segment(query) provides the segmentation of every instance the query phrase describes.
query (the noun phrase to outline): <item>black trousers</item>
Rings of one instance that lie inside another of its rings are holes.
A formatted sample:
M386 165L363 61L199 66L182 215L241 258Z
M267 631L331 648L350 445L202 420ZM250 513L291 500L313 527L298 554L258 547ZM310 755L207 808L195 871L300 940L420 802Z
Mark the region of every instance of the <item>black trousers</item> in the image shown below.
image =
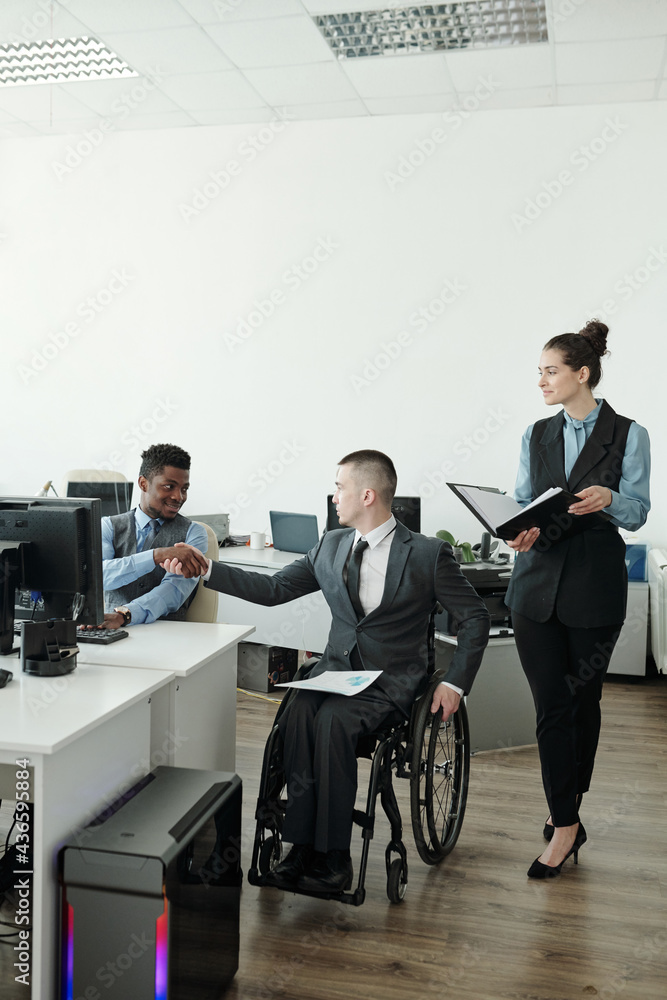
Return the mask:
M350 845L357 785L357 767L356 748L359 737L375 730L387 719L400 716L396 707L382 691L372 686L360 693L352 696L302 691L294 695L277 721L284 745L284 761L287 789L287 808L283 832L284 841L294 844L312 844L317 851L325 852L335 849L347 850Z
M622 623L594 628L575 628L564 625L554 614L546 623L538 623L513 612L512 619L518 653L532 692L537 716L536 732L545 792L554 826L570 826L578 821L576 796L589 790L601 724L600 703L604 678Z

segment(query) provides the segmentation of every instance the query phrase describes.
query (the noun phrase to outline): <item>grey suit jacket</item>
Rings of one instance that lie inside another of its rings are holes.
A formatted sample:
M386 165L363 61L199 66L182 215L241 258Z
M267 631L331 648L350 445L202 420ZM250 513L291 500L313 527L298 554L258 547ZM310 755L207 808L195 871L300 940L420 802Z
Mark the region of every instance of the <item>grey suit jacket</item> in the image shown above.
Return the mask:
M383 595L380 606L358 621L343 580L343 569L354 539L354 529L340 529L327 533L310 552L272 577L233 568L214 561L207 586L252 602L270 606L288 602L306 594L321 590L330 608L333 620L326 647L314 672L352 669L350 655L356 646L365 668L382 670L383 674L376 683L400 709L408 711L427 669L427 629L430 613L436 601L443 605L458 624L457 649L446 679L466 691L471 687L488 640L489 618L485 605L461 572L448 543L411 532L402 523L397 523L394 541L391 546Z

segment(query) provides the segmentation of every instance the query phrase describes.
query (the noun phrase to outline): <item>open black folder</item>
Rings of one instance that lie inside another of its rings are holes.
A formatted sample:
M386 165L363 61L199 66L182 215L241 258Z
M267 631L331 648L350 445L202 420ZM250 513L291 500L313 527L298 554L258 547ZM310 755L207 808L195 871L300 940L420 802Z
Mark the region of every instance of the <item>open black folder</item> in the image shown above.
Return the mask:
M568 507L581 501L579 497L558 487L551 488L524 508L510 496L497 489L459 484L446 483L493 536L506 540L514 539L522 530L538 526L550 541L557 541L593 527L601 525L610 520L610 515L602 511L583 515L568 514Z

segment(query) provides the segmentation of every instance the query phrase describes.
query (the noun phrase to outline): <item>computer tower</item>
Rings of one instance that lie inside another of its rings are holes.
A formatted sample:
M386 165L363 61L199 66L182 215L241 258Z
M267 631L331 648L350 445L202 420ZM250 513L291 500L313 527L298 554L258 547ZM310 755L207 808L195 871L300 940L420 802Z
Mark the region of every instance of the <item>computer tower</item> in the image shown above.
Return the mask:
M215 1000L219 1000L238 969L239 909L242 874L240 865L242 785L238 776L230 773L161 766L133 786L59 852L62 913L60 1000Z

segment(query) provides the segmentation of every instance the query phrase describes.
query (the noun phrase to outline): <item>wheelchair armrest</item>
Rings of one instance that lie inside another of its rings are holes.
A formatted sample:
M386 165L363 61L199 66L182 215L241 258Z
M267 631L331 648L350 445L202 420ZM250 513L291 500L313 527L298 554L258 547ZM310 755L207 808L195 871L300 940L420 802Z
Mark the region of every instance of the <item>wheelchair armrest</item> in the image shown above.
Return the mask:
M293 680L302 680L307 678L310 674L313 668L319 661L319 657L310 657L300 665L295 674Z

